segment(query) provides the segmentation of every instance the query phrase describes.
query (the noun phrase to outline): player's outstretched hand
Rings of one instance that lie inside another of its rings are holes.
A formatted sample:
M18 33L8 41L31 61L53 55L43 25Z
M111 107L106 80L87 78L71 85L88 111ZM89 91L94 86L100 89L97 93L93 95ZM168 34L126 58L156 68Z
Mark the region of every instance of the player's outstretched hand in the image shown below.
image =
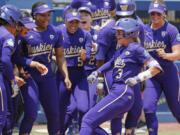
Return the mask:
M128 78L125 82L125 84L130 85L128 86L133 86L137 84L137 79L134 77L130 78Z
M88 82L88 83L93 84L97 79L98 74L97 71L92 72L87 78Z
M11 81L12 94L13 93L11 97L14 98L18 95L19 92L19 88L15 80Z

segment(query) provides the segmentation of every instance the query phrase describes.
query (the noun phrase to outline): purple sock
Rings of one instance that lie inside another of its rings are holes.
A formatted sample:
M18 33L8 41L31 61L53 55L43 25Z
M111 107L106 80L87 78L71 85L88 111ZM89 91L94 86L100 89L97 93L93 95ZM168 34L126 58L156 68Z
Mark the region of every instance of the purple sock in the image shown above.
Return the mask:
M147 126L149 134L150 135L157 135L158 133L158 120L155 113L147 113L145 114Z

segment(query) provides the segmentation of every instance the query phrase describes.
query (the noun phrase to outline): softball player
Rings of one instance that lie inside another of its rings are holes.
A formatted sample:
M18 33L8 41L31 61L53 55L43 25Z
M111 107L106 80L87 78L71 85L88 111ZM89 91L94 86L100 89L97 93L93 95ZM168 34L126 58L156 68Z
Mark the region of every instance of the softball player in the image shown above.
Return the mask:
M95 55L97 51L97 45L98 47L97 43L98 33L99 31L94 29L94 28L91 27L92 20L92 16L91 16L92 14L91 9L88 7L81 7L77 10L79 11L81 15L81 19L80 26L81 28L88 31L89 32L90 32L92 39L91 57L91 59L85 62L84 69L85 67L86 75L89 76L95 69L96 71L96 60ZM89 99L90 103L89 106L90 108L94 106L96 103L97 95L95 89L96 91L96 85L93 85L89 84Z
M39 100L40 100L45 112L47 120L48 131L50 135L55 135L59 134L59 104L58 100L59 100L58 92L56 82L51 66L51 60L53 48L55 48L55 52L58 66L62 72L65 77L65 82L67 87L69 88L71 84L69 80L68 75L65 59L63 53L63 47L61 46L62 42L61 36L57 34L57 32L53 26L49 24L51 18L50 14L52 10L49 7L46 3L40 2L36 2L32 7L32 15L35 20L37 27L29 32L22 40L21 45L22 43L22 49L24 54L24 58L27 59L26 63L21 63L21 65L26 65L25 69L30 75L29 79L25 79L26 83L21 89L24 100L24 117L21 123L20 128L20 135L25 134L30 134L32 127L37 115L38 106ZM44 64L48 68L42 68L43 74L40 73L37 69L29 67L31 60L40 62L35 64L37 65L40 63Z
M95 28L99 28L105 24L109 18L115 15L115 11L116 5L115 0L73 0L71 4L71 7L76 8L77 8L88 5L89 6L91 7L92 13L92 18L93 20L92 25L95 26L97 27Z
M149 8L148 13L150 14L150 18L152 22L152 23L145 26L145 33L144 48L149 52L152 57L158 61L164 71L163 73L156 76L146 81L146 88L144 92L144 101L143 99L144 104L144 108L147 126L148 127L149 135L157 135L158 133L158 121L156 115L157 103L162 92L163 92L166 98L168 105L174 116L180 124L180 108L179 83L178 72L176 67L173 61L178 60L180 59L180 35L176 27L165 20L166 16L166 8L165 4L161 3L158 1L153 1L155 2L151 2Z
M60 96L60 102L59 100L60 106L60 129L63 135L68 125L68 122L70 114L72 114L72 111L68 112L67 108L69 104L74 102L72 101L76 102L72 105L76 105L70 109L75 111L76 107L79 113L80 121L83 115L83 114L87 112L89 108L88 91L88 84L85 73L84 68L84 63L85 61L90 59L91 48L91 44L92 42L90 33L80 28L79 29L80 19L80 14L76 11L74 9L67 11L65 15L65 25L61 25L56 28L60 31L61 31L63 39L64 55L67 61L68 71L70 76L69 76L72 83L72 88L68 91L63 82L64 78L58 69L57 73L57 85L59 90Z
M144 39L143 32L143 24L141 20L136 15L136 5L134 1L132 0L125 0L127 1L122 0L118 0L117 3L116 13L116 17L105 26L102 29L99 34L98 42L99 46L98 47L98 51L96 55L97 62L97 66L99 67L105 62L112 58L112 56L114 53L116 49L116 45L115 30L112 29L112 26L113 28L115 24L117 19L127 17L136 19L140 25L140 29L139 38L143 43L143 37ZM129 112L126 119L125 125L127 132L134 132L134 130L137 125L138 120L141 113L142 107L142 101L140 93L140 88L139 84L134 87L136 87L135 96L135 103ZM120 134L121 134L121 120L123 116L120 116L115 119L112 119L111 124L111 131L113 135ZM105 81L108 92L104 91L107 93L109 93L109 89L111 88L112 82L112 70L110 70L105 73ZM101 75L98 79L103 80L101 79L103 75ZM98 84L102 84L103 86L103 82ZM101 91L103 90L99 90L97 91Z
M13 92L16 93L20 90L19 89L15 80L15 78L12 64L11 59L12 53L14 52L15 48L15 43L14 45L15 40L15 36L17 35L19 31L18 22L19 22L21 18L21 14L19 10L14 6L10 5L6 5L0 8L0 31L2 32L0 36L0 40L1 50L0 48L1 56L0 54L1 59L0 64L0 79L1 77L0 86L0 104L1 102L0 109L0 135L2 132L2 130L5 125L7 113L7 95L5 86L5 82L6 80L10 81ZM14 97L17 95L15 94L12 96Z
M119 19L114 28L116 31L117 44L118 48L113 57L113 58L88 77L88 82L93 83L97 78L99 73L105 72L113 66L113 82L110 93L97 104L87 112L83 118L81 129L79 135L92 135L93 131L97 126L106 121L114 118L130 110L133 105L134 101L134 95L135 87L131 87L142 81L155 75L161 71L161 68L157 62L150 57L150 56L144 49L141 45L137 43L137 39L139 31L139 25L135 19L129 18L123 18ZM149 69L143 72L139 73L141 68L145 64L149 65Z
M10 83L11 82L7 79L4 80L4 81L6 89L7 95L7 103L8 101L7 108L7 118L5 126L4 126L2 134L5 135L11 135L13 131L13 129L15 122L17 114L18 96L13 98L11 96L13 93L12 93L12 89ZM31 29L35 27L37 27L36 26L32 20L34 20L29 16L31 15L26 13L28 12L21 12L23 18L19 21L20 24L18 25L22 25L20 33L17 35L15 39L15 50L18 46L18 42L20 42L20 34L23 36L25 36L29 31ZM16 80L19 87L25 84L25 81L21 78L17 76L15 76L15 80ZM14 53L11 59L14 64L13 60L15 56L14 57ZM5 75L7 71L5 71L4 73ZM14 94L18 94L16 93L14 93Z

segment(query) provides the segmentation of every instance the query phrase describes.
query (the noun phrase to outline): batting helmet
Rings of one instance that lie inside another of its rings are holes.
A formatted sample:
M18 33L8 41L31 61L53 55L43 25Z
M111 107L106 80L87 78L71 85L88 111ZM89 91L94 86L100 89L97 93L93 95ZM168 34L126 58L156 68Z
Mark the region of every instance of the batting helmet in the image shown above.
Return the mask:
M113 26L113 29L117 30L121 30L125 33L122 35L126 38L133 38L138 37L139 31L139 25L137 21L135 19L131 18L122 18L118 20L115 26L114 28Z
M118 16L128 16L133 14L136 10L136 5L134 0L119 0L117 1L116 14Z
M5 5L1 7L0 12L0 18L4 20L10 24L10 25L14 26L19 22L22 17L21 13L19 9L12 5Z

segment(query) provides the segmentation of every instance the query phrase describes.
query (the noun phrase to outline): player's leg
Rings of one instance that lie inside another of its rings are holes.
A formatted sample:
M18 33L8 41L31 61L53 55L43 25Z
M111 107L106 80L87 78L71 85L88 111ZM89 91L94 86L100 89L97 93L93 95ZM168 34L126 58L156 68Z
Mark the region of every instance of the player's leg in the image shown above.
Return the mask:
M143 94L143 104L147 126L149 134L150 135L157 135L158 131L158 120L156 115L157 103L162 92L162 90L160 89L162 89L157 81L157 79L156 81L154 76L152 79L148 79L146 82L146 86L145 90Z
M140 86L138 83L135 87L134 85L134 95L135 99L134 103L132 107L128 112L125 123L125 129L126 127L125 135L134 135L135 133L135 129L137 125L138 121L142 111L142 100L140 90Z
M122 114L120 115L115 118L111 120L111 131L112 135L121 135L122 129L122 120L124 115Z
M89 102L88 97L89 99L88 94L88 83L86 77L85 77L83 78L82 78L76 86L74 92L74 96L77 104L77 108L79 115L79 124L81 124L81 121L83 116L89 109Z
M168 71L164 76L163 84L163 88L166 99L167 102L169 107L177 121L180 123L180 95L179 82L179 78L178 73L176 67L172 67L170 68L169 66Z
M60 109L59 107L60 111L60 131L62 135L64 135L66 130L68 126L69 120L69 115L67 113L68 106L70 105L70 99L71 95L74 90L75 80L78 80L78 78L76 79L73 78L73 76L77 77L76 70L75 72L69 68L68 67L69 77L71 81L72 85L72 86L71 90L67 90L64 82L64 78L58 69L56 77L57 86L59 93L59 103Z
M13 106L13 102L14 98L11 97L12 93L11 85L9 81L8 80L4 80L5 88L6 86L7 100L7 114L6 118L7 117L5 126L4 126L2 134L5 135L11 135L13 130L14 120L15 119L14 112L15 111ZM15 97L16 98L19 96Z
M27 134L27 135L30 134L34 121L36 120L38 108L39 98L38 98L39 96L38 87L36 83L32 78L27 78L29 79L25 79L26 83L26 84L21 87L21 90L24 101L23 107L24 109L24 116L22 121L20 125L20 129L19 133L20 135Z
M68 133L66 134L70 135L75 133L74 132L78 133L79 132L78 121L78 114L76 102L74 98L73 94L71 94L70 99L70 104L67 108L66 114L65 117L64 128L66 132L67 128L69 128Z
M7 100L6 89L4 85L4 80L1 74L0 75L0 134L2 133L3 127L5 126L7 111Z
M60 117L59 110L60 112L59 105L59 94L57 88L56 81L54 77L50 77L48 78L38 85L39 87L39 98L42 105L44 109L47 120L48 131L50 135L55 135L60 134L60 123L59 119Z
M110 120L114 118L115 117L119 116L119 114L126 112L131 108L134 101L134 95L133 90L129 87L124 85L120 86L119 84L114 84L112 88L113 89L111 93L104 98L97 104L87 112L83 118L81 130L79 135L84 135L84 134L88 135L92 135L95 128L96 128L102 123L108 120Z
M111 127L111 131L112 135L120 135L122 130L122 120L123 116L116 116L118 117L111 120L111 125L110 123ZM112 77L113 78L112 76L113 72L112 74L113 70L111 69L105 73L105 83L106 93L107 95L110 91L112 86L113 81Z

